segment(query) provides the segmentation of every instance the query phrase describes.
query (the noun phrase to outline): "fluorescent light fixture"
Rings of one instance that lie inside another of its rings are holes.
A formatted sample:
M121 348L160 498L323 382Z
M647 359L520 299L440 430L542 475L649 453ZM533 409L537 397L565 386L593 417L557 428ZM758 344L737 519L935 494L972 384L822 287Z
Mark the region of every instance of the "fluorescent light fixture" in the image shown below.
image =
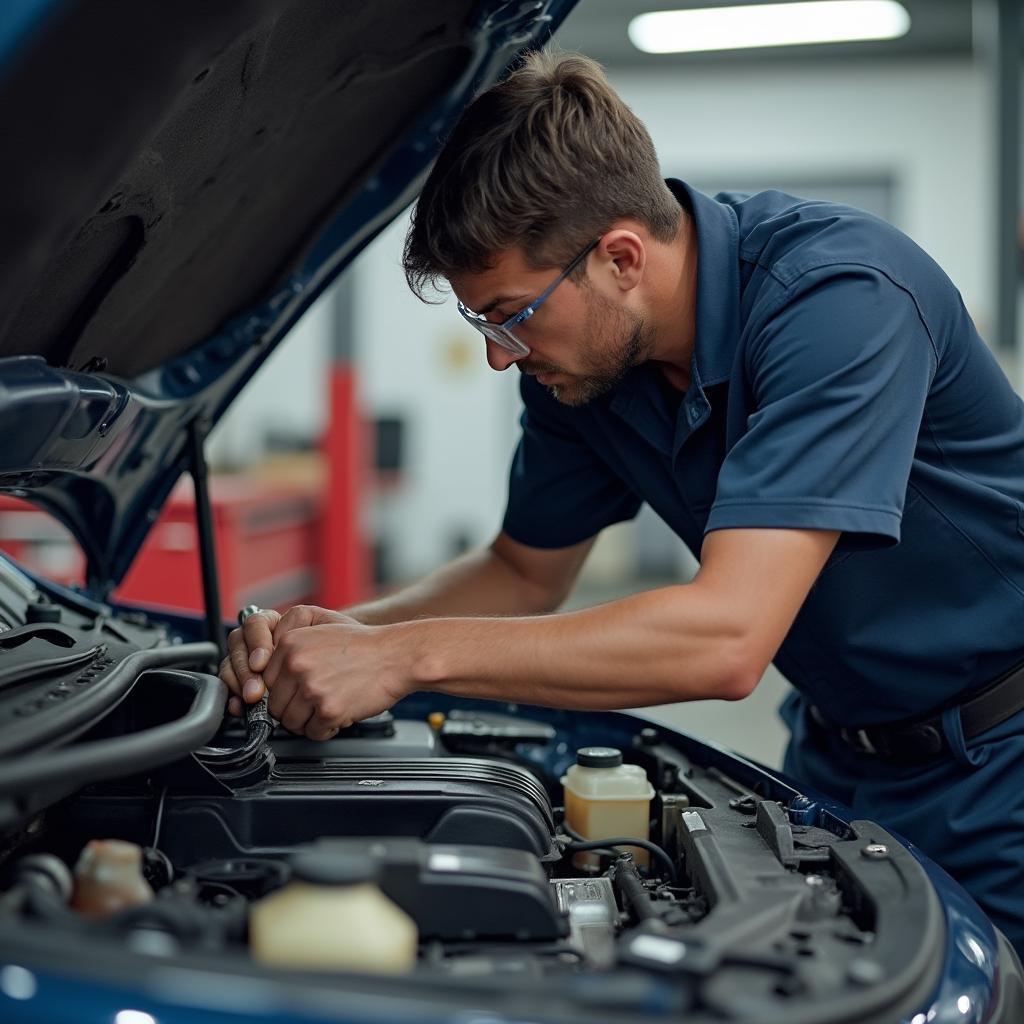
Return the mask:
M628 26L629 39L639 50L649 53L675 53L874 40L894 39L906 34L911 22L908 11L897 0L807 0L809 1L651 12L636 16Z

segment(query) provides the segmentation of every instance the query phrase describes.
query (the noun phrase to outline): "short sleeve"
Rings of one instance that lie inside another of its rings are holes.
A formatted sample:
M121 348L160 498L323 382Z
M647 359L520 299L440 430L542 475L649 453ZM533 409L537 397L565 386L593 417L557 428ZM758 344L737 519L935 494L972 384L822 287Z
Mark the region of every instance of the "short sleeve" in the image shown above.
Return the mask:
M518 542L540 548L566 547L587 540L609 525L635 517L642 499L602 460L584 430L590 418L586 409L563 408L533 379L523 375L520 388L524 404L521 420L522 434L511 466L508 500L503 530Z
M866 267L829 268L826 276L793 285L779 310L766 321L748 347L747 370L755 411L748 416L747 429L729 451L721 469L706 531L741 527L825 529L842 531L844 547L881 547L897 543L909 477L923 417L924 405L937 364L936 351L912 297L880 272Z

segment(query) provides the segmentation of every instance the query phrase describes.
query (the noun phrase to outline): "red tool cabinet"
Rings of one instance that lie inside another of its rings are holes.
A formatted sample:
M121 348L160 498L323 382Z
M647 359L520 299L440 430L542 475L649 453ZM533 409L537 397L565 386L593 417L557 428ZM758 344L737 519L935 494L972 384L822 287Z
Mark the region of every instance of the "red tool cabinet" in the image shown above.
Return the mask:
M214 475L210 485L223 615L232 619L245 604L284 608L296 603L316 602L321 592L322 484L271 482L249 477ZM191 479L181 479L121 586L115 592L115 600L187 610L202 610L203 598ZM28 568L63 584L84 580L84 557L68 533L52 517L24 502L0 494L0 547Z

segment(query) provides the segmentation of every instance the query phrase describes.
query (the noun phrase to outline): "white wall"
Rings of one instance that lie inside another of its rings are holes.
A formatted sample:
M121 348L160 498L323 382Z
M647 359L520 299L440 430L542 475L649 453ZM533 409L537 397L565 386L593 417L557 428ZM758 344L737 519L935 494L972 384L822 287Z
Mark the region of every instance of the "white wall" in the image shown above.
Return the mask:
M984 70L966 59L773 66L673 73L610 73L613 84L651 131L666 174L710 180L735 177L831 177L888 174L896 181L895 224L931 253L959 287L983 334L992 320L995 298L992 197L994 182L991 110Z
M424 305L408 291L401 269L401 250L408 218L402 217L362 254L355 268L357 362L365 405L377 415L400 414L407 422L406 472L398 488L381 496L377 509L391 523L392 567L398 576L411 577L429 571L448 558L453 534L466 534L474 545L489 541L500 526L505 497L508 466L517 431L518 372L494 373L485 362L483 338L461 320L450 297L443 305Z
M264 454L267 436L272 433L316 440L323 434L327 420L328 382L325 373L329 360L332 316L330 295L323 295L310 309L250 382L211 435L209 453L210 464L219 469L244 468L258 461Z

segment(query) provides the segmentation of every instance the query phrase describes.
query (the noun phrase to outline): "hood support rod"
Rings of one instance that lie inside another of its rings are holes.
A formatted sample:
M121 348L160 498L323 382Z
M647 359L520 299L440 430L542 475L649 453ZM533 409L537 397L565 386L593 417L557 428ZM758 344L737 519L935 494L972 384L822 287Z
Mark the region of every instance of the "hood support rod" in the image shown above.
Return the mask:
M199 540L200 559L208 637L217 647L220 659L226 655L225 633L221 617L221 606L212 513L208 484L208 468L205 457L204 444L210 425L209 420L204 417L196 417L189 425L189 467L194 486L195 514Z

